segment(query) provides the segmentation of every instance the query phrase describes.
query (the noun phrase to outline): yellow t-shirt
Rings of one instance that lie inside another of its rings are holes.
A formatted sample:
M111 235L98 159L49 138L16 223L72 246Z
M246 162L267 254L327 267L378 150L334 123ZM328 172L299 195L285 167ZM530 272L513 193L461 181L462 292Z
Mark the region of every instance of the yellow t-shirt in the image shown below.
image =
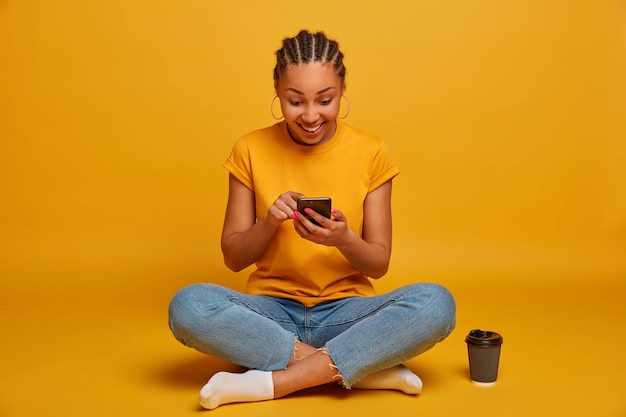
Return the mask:
M333 207L345 212L348 222L348 226L361 237L363 214L363 203L367 194L398 174L399 170L392 159L384 142L378 138L356 129L338 120L335 134L328 142L315 146L299 145L291 139L284 121L269 127L246 134L234 146L231 154L224 165L229 172L255 193L257 219L264 217L268 209L281 193L288 191L299 192L309 197L331 197ZM292 222L286 220L280 227L248 279L246 291L253 294L261 294L296 300L307 306L312 306L324 301L353 296L366 296L376 294L369 278L352 267L338 249L313 243L301 238L295 231Z

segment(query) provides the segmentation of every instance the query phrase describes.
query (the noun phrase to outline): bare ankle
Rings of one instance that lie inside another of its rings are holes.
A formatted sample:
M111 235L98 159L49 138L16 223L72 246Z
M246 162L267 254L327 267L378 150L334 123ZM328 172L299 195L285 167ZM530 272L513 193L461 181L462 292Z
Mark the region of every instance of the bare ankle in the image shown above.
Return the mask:
M287 368L291 366L295 363L304 359L317 351L317 349L305 343L298 341L296 341L294 345L294 349L290 359L287 365Z
M314 353L306 357L299 361L295 361L292 366L288 367L284 370L276 371L272 372L272 377L274 388L274 398L279 398L302 389L313 387L336 381L338 371L329 355L316 349Z

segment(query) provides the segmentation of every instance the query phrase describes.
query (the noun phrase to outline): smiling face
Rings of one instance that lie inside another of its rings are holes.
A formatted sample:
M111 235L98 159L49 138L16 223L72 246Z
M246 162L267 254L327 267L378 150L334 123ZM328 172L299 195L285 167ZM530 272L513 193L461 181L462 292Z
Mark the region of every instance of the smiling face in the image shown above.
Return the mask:
M312 146L327 142L334 134L336 127L336 119L339 113L340 101L343 90L342 80L331 65L315 62L289 65L276 83L276 92L280 100L282 112L293 140L299 144Z

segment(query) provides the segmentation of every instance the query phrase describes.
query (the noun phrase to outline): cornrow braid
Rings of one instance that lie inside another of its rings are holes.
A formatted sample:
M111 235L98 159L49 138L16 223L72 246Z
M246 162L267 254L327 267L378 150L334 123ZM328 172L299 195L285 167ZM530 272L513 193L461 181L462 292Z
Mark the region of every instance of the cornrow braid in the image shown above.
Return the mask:
M344 84L346 71L343 61L344 54L340 50L337 42L326 37L323 32L311 33L306 30L302 30L294 38L285 38L282 43L282 47L276 52L277 63L274 69L274 79L277 83L280 76L286 69L290 65L306 64L313 62L330 63Z

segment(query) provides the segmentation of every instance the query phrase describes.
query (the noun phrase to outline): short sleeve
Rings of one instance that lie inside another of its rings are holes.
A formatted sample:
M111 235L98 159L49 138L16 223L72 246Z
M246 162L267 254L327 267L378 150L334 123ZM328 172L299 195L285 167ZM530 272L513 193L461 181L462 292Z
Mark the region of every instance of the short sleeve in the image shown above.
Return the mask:
M245 137L238 140L233 147L230 155L224 164L224 166L229 172L231 174L241 182L249 189L254 190L252 175L252 171L249 147Z
M386 182L398 175L400 171L398 167L395 163L392 157L388 147L382 140L377 152L374 155L372 162L371 178L369 190L370 192L379 187Z

